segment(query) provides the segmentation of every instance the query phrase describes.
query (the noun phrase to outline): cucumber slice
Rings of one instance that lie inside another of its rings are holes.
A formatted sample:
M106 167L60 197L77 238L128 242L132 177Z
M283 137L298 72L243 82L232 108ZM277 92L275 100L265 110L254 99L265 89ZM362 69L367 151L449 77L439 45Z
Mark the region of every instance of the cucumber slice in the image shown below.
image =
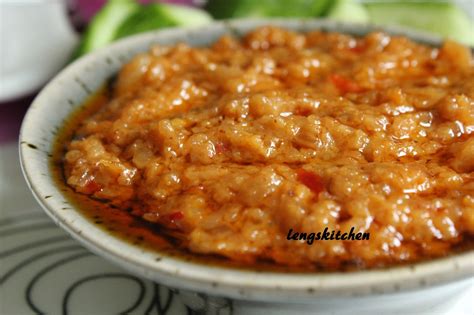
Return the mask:
M78 48L72 57L75 58L106 45L114 39L118 27L122 24L125 19L141 7L133 0L109 0L103 8L98 12L89 25Z
M115 38L120 38L147 31L172 26L197 26L209 23L212 21L212 17L204 11L199 9L178 5L162 4L154 3L142 7L127 18L120 26L115 34Z
M240 17L315 17L323 15L331 5L334 0L225 0L209 0L206 6L206 10L211 13L212 16L218 19L222 19Z
M398 1L396 2L368 2L366 5L371 21L376 24L385 25L401 25L439 34L469 45L474 45L474 25L465 12L454 4L446 2L424 1L410 2L412 1Z
M370 20L368 13L364 6L355 1L351 0L336 0L334 4L328 14L328 18L340 21L348 22L363 23L368 23Z

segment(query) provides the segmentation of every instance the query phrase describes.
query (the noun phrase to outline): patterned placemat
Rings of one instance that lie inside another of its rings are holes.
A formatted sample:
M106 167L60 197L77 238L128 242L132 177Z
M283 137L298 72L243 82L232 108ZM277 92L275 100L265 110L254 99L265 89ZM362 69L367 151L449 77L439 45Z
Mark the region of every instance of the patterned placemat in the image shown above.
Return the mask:
M131 274L86 250L53 223L39 207L29 191L21 175L17 159L17 144L0 146L0 311L1 315L38 314L180 314L191 313L170 289Z
M16 144L2 144L0 150L0 315L49 314L189 314L196 313L184 305L177 294L163 286L131 274L86 250L53 223L42 211L28 190L20 171ZM473 315L473 307L474 288L469 291L453 306L449 314L462 315Z

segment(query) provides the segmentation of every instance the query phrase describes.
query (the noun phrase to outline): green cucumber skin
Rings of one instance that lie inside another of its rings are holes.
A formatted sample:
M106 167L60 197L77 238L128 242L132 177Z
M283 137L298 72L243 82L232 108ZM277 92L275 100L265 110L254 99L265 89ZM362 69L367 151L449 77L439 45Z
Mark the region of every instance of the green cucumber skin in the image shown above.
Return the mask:
M213 19L211 15L205 11L201 9L193 8L180 5L163 4L163 9L165 14L170 18L174 19L175 23L179 25L188 26L197 26L207 24L213 21Z
M369 2L365 4L372 23L380 25L401 25L438 34L469 45L474 45L474 24L465 13L455 5L447 2L418 2L401 1L397 2Z
M109 0L105 5L92 20L78 47L71 58L74 60L80 56L99 48L100 48L117 39L142 32L166 27L183 25L184 26L193 26L202 25L211 22L212 18L209 14L202 10L175 5L154 3L144 6L140 5L134 0Z
M369 23L370 19L369 15L365 7L357 2L353 0L336 0L333 5L327 16L328 18L344 22L365 23Z
M206 24L212 22L212 17L203 10L176 5L162 4L155 3L144 6L127 18L117 30L114 39L121 38L135 34L165 27L178 26L197 26Z
M332 4L333 0L209 0L206 5L206 9L215 19L223 19L241 17L313 17L322 16Z
M114 39L116 30L123 21L134 12L139 9L139 5L133 0L109 0L93 19L90 24L82 40L76 55L79 56L104 46Z

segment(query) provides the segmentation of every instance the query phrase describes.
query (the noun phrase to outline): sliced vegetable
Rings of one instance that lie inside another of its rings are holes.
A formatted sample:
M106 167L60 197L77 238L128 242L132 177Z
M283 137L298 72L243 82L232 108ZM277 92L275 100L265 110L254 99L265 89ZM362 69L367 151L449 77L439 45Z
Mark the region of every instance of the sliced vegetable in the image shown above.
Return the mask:
M385 25L401 25L415 28L439 34L469 45L474 45L474 25L465 12L463 11L453 3L437 1L409 1L381 2L368 2L366 5L371 21L376 24Z
M367 11L363 5L353 0L335 0L333 5L328 13L328 17L335 20L347 22L362 23L369 23L370 19Z
M322 16L329 8L334 0L209 0L207 3L206 8L215 18L222 19L240 17L313 17Z
M124 20L141 7L133 0L109 0L105 6L98 13L93 19L86 31L78 48L74 54L74 58L104 46L111 42L115 37L117 30Z
M153 4L143 6L127 18L121 25L115 34L115 38L120 38L143 32L165 27L178 26L197 26L206 24L212 22L212 17L206 12L200 9L178 5L162 4L155 3Z

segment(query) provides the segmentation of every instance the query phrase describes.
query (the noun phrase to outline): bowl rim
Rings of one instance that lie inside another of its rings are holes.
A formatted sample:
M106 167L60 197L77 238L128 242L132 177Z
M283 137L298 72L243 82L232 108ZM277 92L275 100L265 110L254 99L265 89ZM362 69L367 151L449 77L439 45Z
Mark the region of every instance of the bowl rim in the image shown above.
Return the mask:
M91 251L115 263L132 272L172 287L240 299L275 301L308 301L317 296L360 296L414 290L464 279L474 276L474 251L469 251L445 257L413 264L380 269L349 272L317 273L283 273L267 271L262 272L190 262L144 249L117 238L96 226L73 209L65 210L60 207L67 204L67 200L56 185L50 171L49 159L46 155L52 147L53 136L38 150L28 144L36 143L42 129L54 134L54 126L49 126L47 121L41 120L42 110L63 105L49 101L58 97L65 85L70 84L78 72L98 60L104 61L110 55L116 55L139 43L150 45L165 37L181 40L188 38L191 31L194 36L206 36L206 31L220 28L225 32L233 34L242 33L263 25L274 25L301 31L319 29L359 34L380 30L395 35L403 35L420 42L438 46L442 42L438 37L398 27L376 27L369 25L343 23L322 19L238 19L217 22L197 28L172 28L140 34L119 41L81 58L62 70L37 96L30 107L22 123L19 140L19 149L21 168L29 188L38 202L47 214L62 228ZM70 108L68 115L81 104ZM56 198L44 198L47 194Z

